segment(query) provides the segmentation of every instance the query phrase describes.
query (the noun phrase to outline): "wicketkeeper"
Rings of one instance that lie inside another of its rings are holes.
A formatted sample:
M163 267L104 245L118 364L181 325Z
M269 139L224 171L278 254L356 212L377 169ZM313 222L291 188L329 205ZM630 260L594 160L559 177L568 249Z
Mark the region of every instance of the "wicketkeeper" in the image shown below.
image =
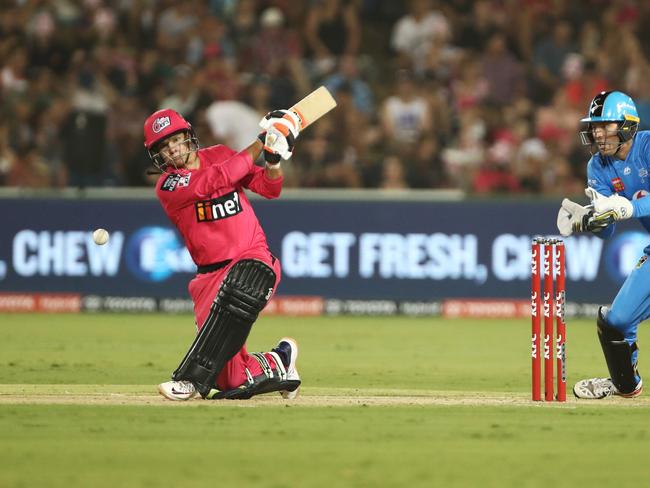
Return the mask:
M608 238L614 233L616 221L635 217L650 232L650 197L644 198L650 190L650 131L637 131L640 120L635 104L630 97L619 91L599 93L591 102L587 116L580 121L586 126L580 133L583 144L592 146L592 156L587 165L588 187L585 192L591 200L591 205L583 206L568 199L563 200L557 219L558 229L563 236L568 236L575 232L589 231L604 239ZM576 383L573 390L576 397L586 399L598 399L614 395L633 397L640 395L642 390L642 381L637 369L638 352L637 331L639 323L650 316L650 265L647 261L650 250L649 245L635 267L622 286L610 307L600 307L597 319L597 332L609 372L609 378L594 378L582 380Z
M263 118L260 124L264 130L250 146L238 153L222 144L201 149L191 125L178 113L170 109L154 112L144 123L144 144L155 166L162 172L156 185L156 193L166 214L179 231L197 267L197 274L189 284L189 292L193 301L198 334L172 377L172 381L159 384L159 392L170 400L188 400L198 393L205 399L246 399L258 394L279 391L284 398L295 398L301 381L296 366L298 349L295 339L283 338L270 352L248 353L244 344L254 322L273 294L280 280L280 262L270 253L265 234L243 189L247 189L267 198L277 198L281 192L283 177L281 159L289 160L301 125L295 114L288 110L274 111ZM254 162L264 150L266 167L255 166Z

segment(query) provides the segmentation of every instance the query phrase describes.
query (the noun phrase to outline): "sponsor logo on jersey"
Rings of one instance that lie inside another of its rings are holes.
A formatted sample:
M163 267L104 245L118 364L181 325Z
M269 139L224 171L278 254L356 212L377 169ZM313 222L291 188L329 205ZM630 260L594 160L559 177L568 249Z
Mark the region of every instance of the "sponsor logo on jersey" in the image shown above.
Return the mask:
M638 174L640 178L644 178L648 176L648 170L645 168L641 168Z
M169 116L165 116L163 117L159 117L155 119L152 125L152 129L154 133L158 133L160 132L171 124Z
M177 188L188 187L190 181L191 173L183 175L177 174L172 174L167 176L161 186L161 191L173 191Z
M629 166L624 169L624 175L626 175L626 176L631 174L631 169Z
M625 190L625 187L623 182L621 178L617 177L618 178L614 178L611 180L613 187L616 192L621 192Z
M210 200L197 202L195 205L197 220L199 222L208 222L228 218L240 213L242 209L239 196L237 191L232 192Z

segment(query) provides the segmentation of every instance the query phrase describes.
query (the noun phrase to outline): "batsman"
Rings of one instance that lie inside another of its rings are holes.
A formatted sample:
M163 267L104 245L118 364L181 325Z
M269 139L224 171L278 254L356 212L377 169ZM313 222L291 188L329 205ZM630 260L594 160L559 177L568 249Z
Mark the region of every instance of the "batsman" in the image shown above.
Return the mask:
M650 131L638 131L640 119L634 101L627 95L618 91L600 92L593 98L586 117L581 120L583 127L580 133L582 143L591 147L592 155L588 163L586 195L591 199L591 205L583 206L568 199L563 200L557 219L558 228L563 237L578 232L591 232L605 240L614 233L617 221L636 217L646 230L650 231L650 197L644 198L650 191ZM609 307L600 306L596 320L598 336L610 377L584 379L576 383L573 389L575 397L583 399L600 399L614 395L630 398L641 395L643 383L637 368L638 357L637 332L639 324L650 316L650 265L647 261L650 254L650 246L647 246L634 269L629 275Z
M155 166L161 173L156 185L156 194L166 214L179 231L197 267L197 274L189 284L198 333L170 380L159 384L159 393L171 400L188 400L197 394L206 399L246 399L263 393L278 392L285 398L291 399L297 395L300 379L296 366L298 347L294 339L284 337L270 352L248 353L245 344L253 324L275 291L280 279L280 262L269 250L265 234L245 193L245 188L267 198L277 198L281 192L283 177L281 162L290 158L301 127L298 115L289 110L274 111L263 118L260 124L263 130L247 148L239 152L222 145L201 148L191 125L178 113L169 108L152 113L144 122L144 144ZM253 164L263 151L265 168Z

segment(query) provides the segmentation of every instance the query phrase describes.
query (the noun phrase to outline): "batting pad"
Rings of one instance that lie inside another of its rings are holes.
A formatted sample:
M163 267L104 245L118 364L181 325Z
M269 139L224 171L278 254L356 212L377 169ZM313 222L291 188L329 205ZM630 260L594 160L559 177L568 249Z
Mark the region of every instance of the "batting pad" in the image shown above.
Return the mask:
M215 384L216 377L230 359L242 348L259 313L263 309L271 295L275 284L276 276L273 270L263 262L251 259L238 261L230 270L225 278L204 324L181 363L172 376L174 381L187 380L193 383L202 397L206 397Z

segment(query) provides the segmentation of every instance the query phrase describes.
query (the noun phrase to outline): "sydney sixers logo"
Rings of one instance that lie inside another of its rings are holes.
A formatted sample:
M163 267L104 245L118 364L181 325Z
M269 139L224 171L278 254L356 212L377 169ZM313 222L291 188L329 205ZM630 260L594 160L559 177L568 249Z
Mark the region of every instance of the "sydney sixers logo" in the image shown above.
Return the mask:
M169 116L166 116L162 117L156 118L152 125L152 129L154 133L158 133L160 132L171 124Z

